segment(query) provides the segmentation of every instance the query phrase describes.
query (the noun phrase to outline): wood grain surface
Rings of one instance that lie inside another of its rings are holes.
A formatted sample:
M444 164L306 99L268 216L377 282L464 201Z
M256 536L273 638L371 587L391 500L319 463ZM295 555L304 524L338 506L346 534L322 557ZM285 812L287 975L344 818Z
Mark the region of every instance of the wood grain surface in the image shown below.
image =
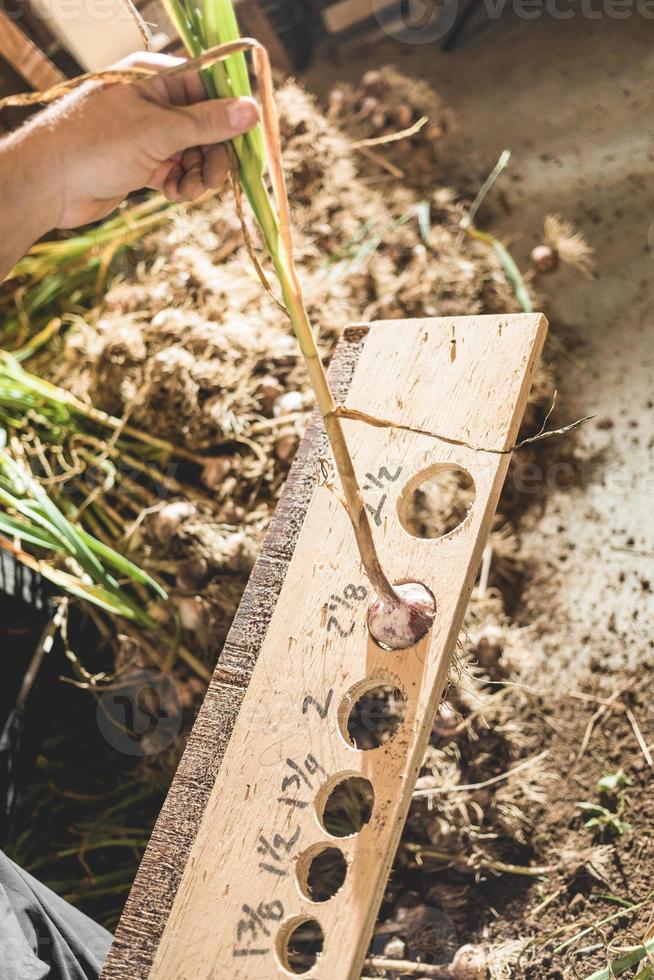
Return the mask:
M345 332L330 372L337 396L353 409L468 442L470 447L449 445L428 435L348 421L343 422L375 528L382 563L392 580L419 579L435 594L438 612L433 629L416 647L400 652L383 651L369 636L366 623L369 592L343 505L321 477L320 459L329 457L321 424L314 418L309 426L127 904L103 976L107 980L192 980L265 980L298 975L287 959L288 936L297 924L315 919L324 934L323 954L302 975L317 980L357 980L449 668L450 660L508 465L547 325L540 315L508 315L382 322ZM465 469L475 480L473 509L457 528L438 540L421 540L405 530L407 501L419 481L452 464ZM404 692L406 714L392 740L370 751L359 751L347 737L347 713L359 695L374 685L390 685ZM340 838L325 830L322 813L332 788L352 777L367 780L375 799L370 820L359 833ZM344 884L332 898L319 904L307 896L306 875L312 859L325 846L340 848L348 865Z

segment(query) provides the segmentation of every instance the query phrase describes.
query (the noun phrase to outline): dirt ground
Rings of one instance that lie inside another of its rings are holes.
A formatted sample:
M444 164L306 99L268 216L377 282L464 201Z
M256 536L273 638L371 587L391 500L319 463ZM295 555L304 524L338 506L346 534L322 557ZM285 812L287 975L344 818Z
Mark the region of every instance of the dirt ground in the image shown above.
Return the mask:
M651 28L639 18L586 20L580 15L563 22L544 17L532 24L509 16L488 24L479 15L454 53L442 54L432 45L402 45L378 33L371 48L353 40L345 50L326 49L305 80L309 87L325 94L335 79L355 78L365 70L388 62L431 83L454 113L457 133L448 145L445 174L456 185L489 170L505 146L513 152L510 167L492 195L481 220L506 242L523 270L540 234L543 213L558 211L580 228L596 252L595 277L585 280L565 269L543 284L557 344L546 349L560 390L556 421L592 414L598 417L579 431L573 446L553 447L538 461L517 521L521 573L509 596L511 620L521 628L522 648L511 653L511 677L532 690L530 707L518 706L519 723L535 726L534 749L547 748L546 768L554 777L526 848L518 846L512 856L559 869L539 883L526 876L480 875L458 927L459 941L528 940L504 976L587 977L626 947L642 941L651 925L650 891L654 857L651 766L636 737L633 720L650 748L654 735L651 701L654 549L651 520L654 428L651 327L654 197L651 181L654 136ZM632 828L597 858L602 869L581 861L574 872L560 863L617 840L584 828L576 803L599 800L596 783L604 773L622 771L631 779L624 803ZM631 685L622 706L597 718L588 746L580 753L599 703L581 699L585 695L609 697ZM602 925L596 924L620 908L618 902L645 903L641 909ZM441 869L433 874L454 888L457 876ZM591 934L560 949L556 948L587 926Z

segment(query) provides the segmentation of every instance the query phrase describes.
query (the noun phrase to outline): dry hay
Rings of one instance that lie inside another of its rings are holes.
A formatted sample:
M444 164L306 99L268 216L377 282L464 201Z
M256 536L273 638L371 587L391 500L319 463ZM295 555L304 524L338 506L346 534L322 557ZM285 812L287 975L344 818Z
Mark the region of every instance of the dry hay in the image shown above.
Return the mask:
M196 489L188 488L197 510L164 537L152 535L148 519L129 538L128 547L164 577L175 594L189 639L210 661L231 620L313 401L286 316L262 287L247 250L230 192L193 209L176 211L169 222L143 240L130 275L114 281L95 317L69 331L62 358L46 366L51 377L113 414L129 417L131 423L209 458ZM310 316L317 327L324 356L329 357L344 325L371 318L472 314L516 310L516 303L493 249L460 236L459 223L466 206L450 189L434 190L419 223L416 208L421 200L403 185L379 195L359 175L348 139L320 113L313 99L291 81L281 88L278 97L298 256ZM185 486L199 477L183 470L174 474ZM256 233L250 221L250 234L258 249Z
M285 316L261 287L241 238L230 197L175 216L170 224L143 241L143 256L131 279L115 283L106 296L97 324L72 334L66 357L56 373L111 412L130 412L131 420L195 449L214 448L230 438L250 435L254 424L268 416L256 388L265 375L277 376L286 391L305 387L304 372L296 370L297 356ZM382 197L358 178L348 141L326 122L311 98L291 82L279 91L286 165L295 220L297 247L309 311L328 355L341 329L350 321L381 317L452 315L515 310L517 305L494 253L478 242L459 241L458 223L465 210L452 191L440 189L431 196L428 241L424 243L415 214L416 196L400 187Z
M404 75L390 65L366 72L357 86L341 85L331 90L328 99L328 118L339 126L354 142L371 141L383 141L361 149L358 155L357 163L361 172L376 176L388 169L396 176L416 188L429 188L440 175L443 145L453 127L453 115L435 91L424 81ZM426 117L426 122L418 131L399 140L395 138L399 133L410 130Z

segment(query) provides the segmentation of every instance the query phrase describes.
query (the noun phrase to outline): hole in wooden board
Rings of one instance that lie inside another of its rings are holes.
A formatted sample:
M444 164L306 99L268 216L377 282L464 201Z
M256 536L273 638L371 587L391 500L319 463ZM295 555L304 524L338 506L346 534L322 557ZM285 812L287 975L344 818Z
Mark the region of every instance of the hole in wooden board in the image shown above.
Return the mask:
M406 711L406 698L404 692L396 685L388 683L381 683L379 679L368 679L354 686L344 697L339 707L338 716L341 732L347 743L359 750L366 751L380 747L391 740L403 722Z
M335 837L348 837L360 832L371 819L374 803L374 791L370 781L356 773L344 773L332 778L321 790L316 801L316 810L319 821L327 833Z
M299 858L297 864L297 877L300 890L305 897L316 903L326 902L337 894L344 882L347 874L347 864L344 854L338 847L331 845L317 844L307 850Z
M453 532L467 519L473 509L476 493L473 478L463 467L448 463L440 463L432 466L412 478L404 488L398 499L398 514L401 525L412 536L424 539L437 539Z
M316 964L324 948L324 933L318 921L314 918L303 916L299 916L288 921L281 929L277 941L277 950L279 959L283 967L293 974L300 975L308 973Z

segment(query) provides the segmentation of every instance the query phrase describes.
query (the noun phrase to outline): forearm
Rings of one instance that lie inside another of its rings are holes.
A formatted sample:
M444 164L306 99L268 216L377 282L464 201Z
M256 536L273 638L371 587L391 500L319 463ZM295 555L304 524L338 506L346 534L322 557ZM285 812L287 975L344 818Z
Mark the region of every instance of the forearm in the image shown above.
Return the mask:
M32 244L55 227L59 206L59 190L56 185L56 168L53 167L46 134L38 131L42 128L29 123L20 130L0 141L0 281L2 281L25 252Z

